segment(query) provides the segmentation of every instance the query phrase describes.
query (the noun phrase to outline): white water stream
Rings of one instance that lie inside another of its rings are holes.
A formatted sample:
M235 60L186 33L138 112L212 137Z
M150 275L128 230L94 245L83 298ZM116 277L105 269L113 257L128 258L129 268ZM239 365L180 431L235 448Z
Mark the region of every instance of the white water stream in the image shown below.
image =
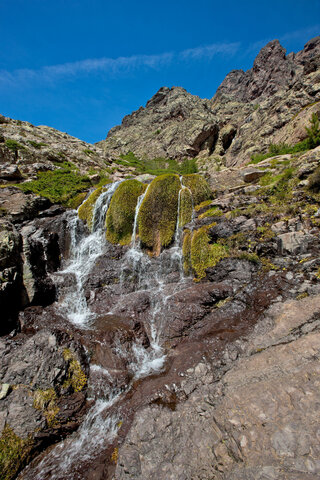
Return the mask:
M135 375L132 381L127 387L127 392L132 386L132 382L151 373L162 371L166 356L160 340L165 326L161 313L171 295L182 289L184 281L181 242L182 229L179 225L181 196L182 189L186 187L181 184L179 196L175 237L172 247L166 250L156 259L150 259L148 255L144 254L137 239L138 217L140 207L147 191L139 197L136 207L131 245L122 261L122 270L130 271L136 279L136 289L146 291L150 297L149 330L151 347L147 349L135 342L132 347L135 361L129 366ZM100 378L91 387L94 402L79 430L54 447L35 468L31 473L33 480L42 480L48 478L56 480L81 478L75 474L73 466L83 464L98 453L116 437L121 420L120 413L114 413L110 416L107 412L113 406L113 411L122 393L110 389L110 376L108 371L97 365L90 365L91 372ZM106 213L112 197L118 186L118 182L110 185L106 191L100 195L94 207L92 233L86 236L78 234L80 220L75 212L69 217L69 226L71 237L71 254L69 263L59 275L75 277L72 291L67 291L61 300L61 309L72 323L85 329L96 315L88 308L84 292L84 283L98 257L103 254L105 242L104 230ZM166 292L169 275L178 275L169 296ZM119 346L119 355L126 355ZM123 271L120 280L124 281Z

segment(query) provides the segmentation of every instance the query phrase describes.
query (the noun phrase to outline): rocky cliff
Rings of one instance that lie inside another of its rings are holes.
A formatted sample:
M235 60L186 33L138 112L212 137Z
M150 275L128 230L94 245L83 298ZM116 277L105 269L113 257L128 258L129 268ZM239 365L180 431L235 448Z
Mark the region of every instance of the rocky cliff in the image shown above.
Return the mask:
M312 113L319 110L320 93L320 37L316 37L308 42L302 51L286 55L286 51L277 40L268 43L257 56L251 69L245 72L241 70L232 71L224 80L211 100L202 99L190 94L180 87L162 88L143 107L124 118L121 125L111 129L105 142L100 142L99 146L111 155L116 157L131 151L139 157L156 158L154 157L177 158L196 157L202 159L199 164L205 164L209 169L218 162L227 166L243 164L249 161L252 154L266 150L271 143L285 142L291 144L303 139L306 133L301 126Z

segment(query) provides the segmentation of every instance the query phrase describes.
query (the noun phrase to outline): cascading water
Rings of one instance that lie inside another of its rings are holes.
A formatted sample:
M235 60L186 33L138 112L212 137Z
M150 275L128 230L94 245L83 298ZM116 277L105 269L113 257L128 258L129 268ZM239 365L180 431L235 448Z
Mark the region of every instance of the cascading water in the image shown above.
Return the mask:
M162 252L160 256L152 259L142 251L137 235L139 211L148 189L139 198L136 206L131 245L122 259L120 268L130 277L134 278L135 290L144 291L149 297L150 305L147 322L149 326L150 347L146 348L139 342L132 342L132 360L129 365L133 375L132 380L126 385L125 392L129 391L137 379L162 370L167 356L162 345L162 334L166 323L161 313L170 297L183 288L183 274L181 244L181 233L182 229L179 225L181 201L181 193L184 187L181 182L178 201L176 228L173 245ZM98 365L90 365L89 386L92 377L96 381L90 385L90 396L94 402L79 430L54 447L46 457L27 475L27 479L41 480L49 478L55 480L84 478L74 470L85 468L85 464L101 452L116 438L121 422L121 405L119 401L124 391L114 390L111 385L112 378L106 369ZM98 257L103 254L105 243L104 229L106 213L112 197L120 181L109 186L107 190L101 194L95 204L93 213L92 232L85 237L81 232L81 222L75 212L69 215L69 225L71 240L71 257L69 265L60 273L61 277L70 275L74 280L73 290L62 295L60 308L67 316L69 320L82 328L90 327L90 321L94 316L87 305L84 290L84 284ZM119 344L118 357L128 355ZM122 275L123 288L125 291L125 280ZM109 414L111 407L113 413Z
M88 307L83 287L88 274L91 270L96 260L103 253L104 239L104 228L105 218L112 196L120 182L116 182L107 187L106 191L99 196L95 204L93 212L92 229L92 233L84 238L77 236L79 219L77 213L73 212L72 216L69 220L69 227L71 239L71 243L70 247L71 257L69 265L59 274L61 275L72 274L75 280L75 283L62 299L61 306L62 311L65 312L69 320L76 324L84 326L88 320L95 316Z

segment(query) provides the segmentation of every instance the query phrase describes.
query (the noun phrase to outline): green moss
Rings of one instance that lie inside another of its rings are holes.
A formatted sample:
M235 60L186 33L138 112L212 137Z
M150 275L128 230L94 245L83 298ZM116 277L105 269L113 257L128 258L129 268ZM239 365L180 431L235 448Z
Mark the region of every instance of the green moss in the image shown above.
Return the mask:
M192 233L189 229L184 231L183 241L183 245L182 249L183 253L183 266L185 274L187 275L191 273L191 243Z
M197 205L205 200L209 200L212 195L209 186L206 181L201 175L193 174L189 174L187 175L183 175L183 185L190 189L192 193L194 204Z
M31 192L38 194L49 199L54 203L59 203L66 204L76 195L90 186L90 181L88 177L80 175L72 170L70 167L64 167L53 171L43 172L39 172L37 180L17 185L16 186L26 193Z
M184 187L181 191L180 196L180 211L179 226L182 227L188 223L192 220L193 206L192 195L189 189Z
M112 243L119 243L123 245L129 244L132 238L134 218L138 197L145 191L146 185L134 179L130 180L127 180L121 183L115 192L110 203L106 218L106 239Z
M46 143L34 141L32 140L27 140L27 144L28 143L32 146L37 149L39 149L43 146L49 146Z
M212 201L211 199L209 200L204 201L199 204L195 206L195 211L198 211L210 205Z
M5 145L11 150L15 152L16 152L19 150L26 150L25 146L21 144L15 140L11 139L8 139L5 141Z
M173 174L166 174L158 177L153 180L149 187L145 197L141 205L138 218L139 235L143 245L152 249L154 253L159 254L162 246L168 246L172 241L174 236L177 218L178 197L181 186L180 181L178 176Z
M204 226L194 232L191 242L191 264L196 276L196 280L200 280L201 278L205 277L207 268L215 266L220 260L228 256L227 249L223 245L217 244L209 244L210 240L208 235L208 231L211 226Z
M70 200L68 201L67 206L73 209L77 209L82 203L85 199L87 195L87 192L82 192L78 194Z
M41 410L47 421L48 426L53 427L58 424L56 417L59 411L59 407L57 405L57 396L55 390L52 388L45 390L41 390L39 389L34 392L34 401L33 405L35 409Z
M223 215L223 212L217 207L212 207L200 215L199 214L199 219L201 219L209 217L219 217Z
M78 210L78 215L81 220L86 223L89 229L91 230L92 228L94 206L99 196L101 195L102 191L102 187L98 188L92 192L86 201L82 203Z
M18 473L27 462L29 456L32 448L33 443L30 437L23 439L16 435L8 424L4 428L0 437L0 476L1 480L11 480L15 478Z
M63 354L64 359L69 362L68 371L68 375L63 387L68 388L71 386L74 392L78 392L83 390L83 389L87 384L87 378L84 372L81 367L80 363L77 359L75 353L68 349L64 349Z

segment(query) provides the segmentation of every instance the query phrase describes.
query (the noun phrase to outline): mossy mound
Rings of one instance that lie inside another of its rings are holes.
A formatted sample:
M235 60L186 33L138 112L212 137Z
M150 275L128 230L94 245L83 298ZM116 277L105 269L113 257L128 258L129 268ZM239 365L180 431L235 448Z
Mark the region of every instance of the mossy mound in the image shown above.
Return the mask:
M182 227L188 223L192 220L193 207L193 203L191 191L187 188L183 188L181 191L180 196L180 211L179 226Z
M186 275L190 274L192 269L191 264L191 245L192 233L189 229L184 231L183 241L183 245L182 249L183 255L183 265L184 271Z
M106 218L106 239L112 243L119 243L123 245L129 244L132 236L135 212L138 198L146 189L146 185L136 180L132 179L133 180L128 180L121 183L115 192L110 203Z
M91 193L87 200L79 207L78 211L78 215L81 220L86 223L89 229L92 230L93 224L93 216L94 206L98 198L101 194L103 190L101 186Z
M183 185L190 189L191 193L192 193L194 205L198 205L200 203L209 199L212 195L209 186L206 181L201 175L193 174L183 175Z
M191 248L190 252L191 266L196 276L196 280L200 280L201 278L205 277L207 268L215 266L220 260L228 256L227 249L223 245L217 244L210 244L210 240L208 234L209 226L202 227L196 231L194 233L191 240Z
M141 240L144 246L152 249L154 253L159 254L162 247L168 246L172 241L174 236L177 219L178 198L181 187L179 176L174 174L166 174L158 177L153 180L149 187L145 197L141 205L138 218L139 234Z
M9 480L13 479L27 462L33 445L31 438L23 439L16 435L8 424L4 428L0 437L0 476L1 480Z

